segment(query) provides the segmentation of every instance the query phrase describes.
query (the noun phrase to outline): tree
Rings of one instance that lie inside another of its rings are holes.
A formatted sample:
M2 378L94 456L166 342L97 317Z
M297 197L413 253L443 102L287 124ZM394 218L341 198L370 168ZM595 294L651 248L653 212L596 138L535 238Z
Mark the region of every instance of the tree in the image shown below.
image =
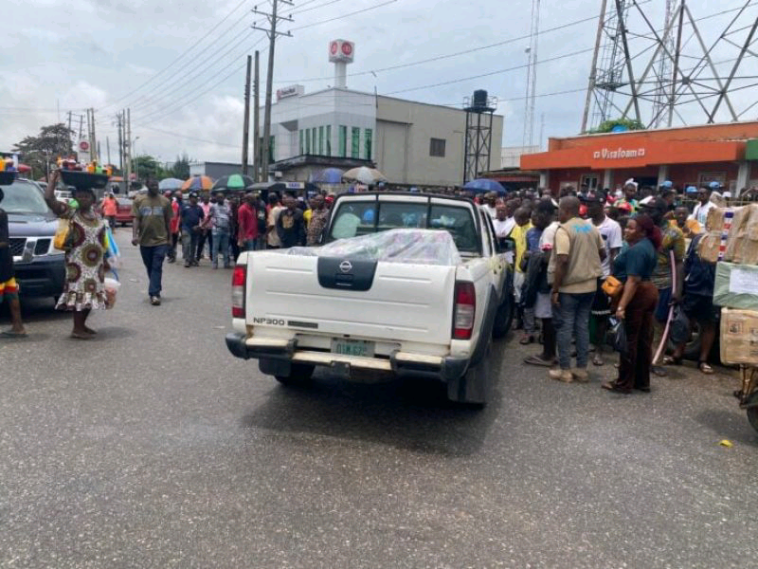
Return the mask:
M588 131L591 133L601 133L620 132L638 130L646 130L646 125L635 119L618 118L620 119L613 119L604 121L595 129Z
M162 166L151 155L141 155L135 157L133 160L134 168L137 178L143 181L152 180L158 180L162 178L164 173Z
M170 176L175 178L184 180L190 178L190 161L189 157L185 152L181 157L177 156L177 158L169 172Z
M65 124L59 123L41 127L39 136L28 136L14 145L13 152L21 154L21 160L32 168L32 177L36 179L47 174L49 163L56 161L58 157L68 157L74 154L72 139L73 131L69 130Z

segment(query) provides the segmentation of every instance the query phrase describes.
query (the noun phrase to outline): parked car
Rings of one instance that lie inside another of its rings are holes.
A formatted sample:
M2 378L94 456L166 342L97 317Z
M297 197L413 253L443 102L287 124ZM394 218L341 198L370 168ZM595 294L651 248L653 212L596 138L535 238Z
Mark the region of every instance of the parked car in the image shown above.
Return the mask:
M57 218L46 204L42 190L35 182L17 178L11 186L3 186L4 198L0 206L7 212L9 219L10 246L14 261L16 278L19 284L19 292L21 296L45 296L56 297L61 294L65 276L64 253L53 248L53 239L58 226Z
M493 375L488 371L491 338L505 336L511 325L514 309L512 268L505 257L510 244L499 245L489 215L467 199L421 194L362 193L337 197L324 236L325 243L401 228L446 230L451 236L458 252L453 261L442 265L367 259L365 255L350 256L290 255L285 251L263 251L241 254L233 275L233 333L226 336L227 349L236 357L258 359L260 370L285 384L301 384L309 379L317 365L329 368L350 379L352 369L370 370L392 376L425 376L446 383L448 399L456 402L485 405Z

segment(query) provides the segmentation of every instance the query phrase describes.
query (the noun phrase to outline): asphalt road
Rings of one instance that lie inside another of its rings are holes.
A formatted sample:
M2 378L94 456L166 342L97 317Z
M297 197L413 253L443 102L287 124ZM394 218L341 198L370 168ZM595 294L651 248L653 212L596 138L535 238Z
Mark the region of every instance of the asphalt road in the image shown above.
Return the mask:
M705 378L689 369L654 383L652 395L617 396L601 390L597 373L589 385L564 385L520 363L526 351L513 340L497 344L493 356L499 373L494 400L482 413L446 405L441 387L428 383L348 385L321 374L309 390L286 389L259 373L255 364L232 358L222 340L230 325L229 271L166 266L163 307L148 305L145 278L135 250L125 246L124 286L115 309L93 315L91 325L100 331L96 341L69 340L70 315L54 313L49 303L27 303L29 339L0 341L0 568L209 568L213 567L390 568L743 568L756 566L758 439L730 394L738 382L728 376ZM718 445L723 438L734 442L732 449Z

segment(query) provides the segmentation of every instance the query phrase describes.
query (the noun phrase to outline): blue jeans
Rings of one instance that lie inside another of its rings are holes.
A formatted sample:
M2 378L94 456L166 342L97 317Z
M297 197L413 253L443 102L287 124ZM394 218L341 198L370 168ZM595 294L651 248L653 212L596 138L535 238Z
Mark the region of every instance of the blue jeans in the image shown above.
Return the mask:
M561 370L571 370L572 337L576 337L576 367L580 369L587 368L589 356L589 320L595 292L578 294L564 293L559 293L559 307L553 306L553 321L557 334L557 344Z
M211 256L213 264L216 265L218 260L219 252L223 255L224 266L229 266L231 262L229 248L229 231L218 231L214 230L212 234L212 247Z
M248 240L243 242L242 251L246 252L255 251L257 248L257 244L258 244L256 239L251 239L253 240Z
M162 289L162 268L164 260L169 250L169 244L154 246L140 246L140 251L147 273L149 280L149 284L148 293L151 297L155 296L159 297Z

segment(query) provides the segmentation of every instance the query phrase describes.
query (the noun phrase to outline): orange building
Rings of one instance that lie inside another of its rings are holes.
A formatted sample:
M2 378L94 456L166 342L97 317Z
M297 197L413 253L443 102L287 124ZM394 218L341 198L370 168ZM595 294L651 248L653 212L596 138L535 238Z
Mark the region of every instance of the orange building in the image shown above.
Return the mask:
M696 186L718 180L736 196L741 189L758 185L758 180L751 178L751 163L758 158L758 122L734 123L673 128L655 130L585 135L569 138L550 138L547 152L521 155L520 169L540 172L540 186L556 191L567 186L578 188L585 182L593 187L614 189L631 177L641 185L658 186L668 179L681 189L690 185ZM758 167L754 167L754 176L758 179Z

